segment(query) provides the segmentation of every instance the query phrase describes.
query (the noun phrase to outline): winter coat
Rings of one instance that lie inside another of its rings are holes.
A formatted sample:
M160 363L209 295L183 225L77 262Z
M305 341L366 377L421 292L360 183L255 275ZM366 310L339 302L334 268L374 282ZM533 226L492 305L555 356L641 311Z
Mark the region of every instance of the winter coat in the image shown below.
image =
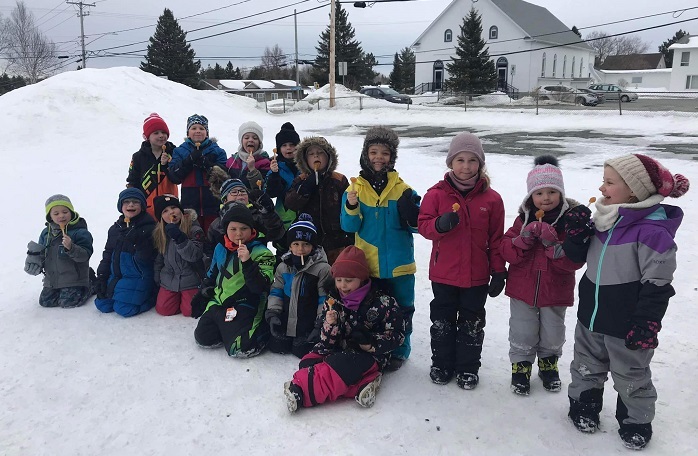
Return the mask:
M358 193L359 205L354 209L347 208L347 193L352 187L347 188L342 197L341 210L341 226L345 232L356 233L355 245L365 252L371 277L390 278L416 273L413 233L417 231L404 224L399 214L397 201L406 189L410 188L399 176L398 172L392 171L387 173L387 184L379 196L365 177L358 177L352 188Z
M154 287L154 261L156 253L152 237L152 232L155 226L155 221L147 212L142 212L125 224L123 214L109 229L105 248L97 272L98 277L108 277L108 283L106 297L122 302L140 305L152 298Z
M282 261L277 268L268 301L266 316L267 320L271 315L277 315L285 323L286 331L285 335L292 337L297 337L308 334L313 330L317 317L321 312L327 293L326 286L333 283L325 251L319 246L312 255L308 256L303 267L299 270L292 264L292 255L289 251L282 257Z
M93 252L93 239L85 220L76 213L65 229L73 244L70 250L66 251L62 244L63 235L59 226L53 223L47 223L47 227L41 232L38 243L46 248L42 251L43 266L45 274L42 285L46 288L57 289L69 287L89 287L89 260Z
M240 149L233 156L228 159L225 165L231 178L239 179L246 185L248 189L253 189L258 188L257 181L263 181L267 173L270 169L270 160L266 151L262 150L256 151L253 155L255 159L255 170L250 172L246 162L242 160L239 155Z
M587 254L587 268L579 284L579 299L578 320L591 331L624 339L635 322L644 323L648 321L661 322L668 306L669 298L675 294L671 283L676 266L676 254L677 248L674 238L683 218L683 210L672 205L656 204L648 208L637 210L620 207L618 220L612 228L603 232L596 231L590 242Z
M205 236L202 229L196 220L196 214L190 209L186 209L193 221L188 238L185 242L178 244L172 239L167 238L165 253L156 255L154 269L154 279L157 284L166 289L173 292L179 292L183 290L198 288L202 281L205 273L203 259L203 244Z
M167 194L178 196L179 194L177 184L170 180L167 174L169 168L169 164L162 165L159 159L154 156L152 152L152 147L149 141L143 141L140 150L133 154L130 164L127 180L127 186L140 189L146 195L147 211L151 216L155 217L154 210L153 201L156 196ZM165 153L172 155L175 145L167 141Z
M419 234L432 241L429 275L431 281L463 288L468 288L488 284L492 273L507 271L500 250L504 230L504 209L503 202L499 194L491 188L486 188L484 179L480 179L472 190L464 196L446 181L446 177L428 190L422 201L418 221ZM456 227L449 232L441 233L436 230L436 220L440 215L453 211L453 203L459 203L458 213L460 221Z
M197 148L189 138L173 151L173 156L168 168L168 175L175 184L182 184L181 193L181 203L184 208L191 208L195 210L198 216L216 216L218 212L220 201L212 195L209 187L208 174L214 165L224 166L226 159L226 152L216 144L216 140L208 138L198 146L202 152L202 156L196 163L191 160L191 152Z
M329 296L335 301L331 308L327 300L323 306L322 315L323 325L321 329L320 340L310 352L323 356L329 355L333 352L350 350L363 352L358 343L351 336L355 333L362 333L369 338L370 344L375 350L371 354L381 370L388 364L391 352L404 342L405 332L405 322L396 300L373 285L355 312L343 306L336 288L331 291ZM325 319L327 311L331 310L337 311L338 316L337 323L330 325Z
M286 207L285 202L285 194L289 191L294 180L299 174L299 172L295 164L288 162L279 155L278 161L279 173L274 173L270 170L266 176L266 185L265 189L267 194L272 198L277 198L275 208L276 212L281 219L286 230L296 218L297 214L296 212Z
M310 214L318 231L319 243L328 255L334 250L354 244L354 234L343 231L340 223L341 197L349 183L345 176L335 171L337 164L337 151L332 147L325 151L330 155L327 169L318 173L319 183L318 188L310 195L300 195L297 190L305 179L316 179L315 171L310 169L305 159L297 159L296 164L300 173L293 181L290 190L286 193L285 206L299 214L304 213ZM305 153L312 145L318 145L325 150L324 142L317 144L314 138L304 140L301 144L305 148L296 150L296 157L305 157Z
M502 256L509 264L505 293L509 297L522 301L534 307L563 306L570 306L574 305L575 271L583 266L583 263L575 263L565 256L561 248L553 246L546 248L541 242L537 242L532 249L522 250L511 242L522 233L525 214L521 210L519 216L515 220L513 225L505 234L500 246ZM558 240L562 243L566 237L561 213L556 222L552 224L557 233ZM576 207L580 203L567 198L569 208Z

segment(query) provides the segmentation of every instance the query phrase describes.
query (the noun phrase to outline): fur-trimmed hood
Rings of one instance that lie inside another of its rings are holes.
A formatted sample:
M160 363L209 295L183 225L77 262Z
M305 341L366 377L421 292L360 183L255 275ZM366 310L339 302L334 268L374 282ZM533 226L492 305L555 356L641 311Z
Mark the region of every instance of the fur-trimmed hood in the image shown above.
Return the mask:
M394 169L397 158L397 150L400 142L398 136L395 131L389 128L381 126L377 126L369 129L366 134L363 145L360 158L360 165L362 169L369 172L374 172L368 158L368 148L373 144L383 144L389 149L391 156L387 171L392 171Z
M302 174L311 174L315 172L309 168L307 162L306 157L308 149L312 146L316 146L322 149L329 157L326 174L330 174L336 170L338 163L338 157L336 149L324 138L319 136L315 136L306 138L298 144L295 155L295 162L298 169Z
M220 200L221 194L220 192L222 184L227 180L231 178L227 171L218 165L214 165L211 169L209 175L208 174L209 187L212 194L217 200Z

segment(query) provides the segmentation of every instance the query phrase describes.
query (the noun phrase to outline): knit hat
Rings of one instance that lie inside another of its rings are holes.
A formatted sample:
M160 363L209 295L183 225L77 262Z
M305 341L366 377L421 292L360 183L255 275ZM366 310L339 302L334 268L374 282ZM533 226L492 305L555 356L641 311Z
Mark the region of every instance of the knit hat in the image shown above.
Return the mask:
M238 135L239 142L242 147L242 140L243 136L247 133L254 133L258 138L260 142L259 150L261 150L263 146L263 130L260 125L253 121L243 123L239 128Z
M675 198L680 197L688 191L690 183L686 177L680 174L673 175L657 161L645 155L639 154L631 154L606 161L604 165L615 169L634 194L638 201L642 201L657 193L665 197L669 196Z
M290 225L287 232L287 241L288 245L295 241L304 241L309 243L316 248L318 239L317 230L313 222L312 216L305 213L299 215L298 220Z
M183 210L180 202L178 198L173 195L169 194L161 195L154 198L153 202L154 210L154 214L157 221L161 220L162 213L165 208L172 206L176 207L180 209L180 211Z
M544 188L552 188L560 192L562 198L564 199L565 195L563 177L556 158L550 155L542 155L534 158L534 168L528 173L527 180L527 199L535 192Z
M239 179L227 179L221 186L220 193L222 202L225 202L228 195L233 189L241 189L246 191L249 193L247 188L243 182Z
M223 217L223 228L224 232L227 231L227 227L230 222L237 222L242 223L252 228L254 227L254 221L252 213L248 207L244 204L239 202L235 204L232 204Z
M72 219L76 213L73 206L71 200L66 196L61 194L57 194L48 198L45 203L46 216L46 220L51 223L50 212L53 207L60 206L65 206L70 210L73 215Z
M208 120L205 116L196 114L190 116L187 120L187 135L189 131L192 126L197 124L202 125L205 129L208 137L209 133Z
M381 126L377 126L369 129L366 134L364 141L360 159L360 165L362 169L369 171L373 171L373 169L368 158L368 150L371 145L376 144L382 144L386 146L390 152L390 159L387 170L393 170L394 168L397 157L397 149L399 145L399 139L395 131L389 128Z
M478 159L481 166L485 164L485 156L481 140L474 134L467 132L463 132L456 135L451 141L446 159L446 165L450 168L453 160L460 152L469 152L474 154Z
M338 256L331 268L331 273L333 278L341 277L348 278L357 278L363 281L369 279L369 269L366 257L363 251L355 246L348 246Z
M126 199L138 199L141 204L142 211L145 211L147 206L146 199L144 193L139 189L131 187L124 190L118 195L117 209L121 214L122 212L123 201Z
M283 144L290 143L296 145L300 142L300 138L294 127L290 122L287 122L282 125L280 130L275 137L276 141L276 146L277 152L281 152L281 147Z
M152 113L144 120L143 127L143 135L146 141L153 132L161 130L166 132L169 138L170 133L167 125L163 119L156 113Z

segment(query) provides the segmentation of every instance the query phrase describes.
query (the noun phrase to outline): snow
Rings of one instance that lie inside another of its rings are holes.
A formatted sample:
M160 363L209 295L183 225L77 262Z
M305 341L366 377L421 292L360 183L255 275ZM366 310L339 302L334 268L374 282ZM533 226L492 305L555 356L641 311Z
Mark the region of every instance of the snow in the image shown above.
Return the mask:
M275 86L272 82L264 80L250 80L250 83L254 85L260 89L271 89L275 88Z
M669 46L669 50L694 48L698 47L698 36L690 36L688 42L686 43L675 43Z
M200 350L192 340L196 321L182 316L162 317L152 311L130 319L98 312L91 301L77 310L43 309L37 303L42 281L23 272L27 241L36 239L44 224L44 199L55 193L66 193L89 225L96 242L91 265L98 265L108 228L117 217L116 196L124 187L130 156L140 145L143 118L156 111L168 122L173 143L184 137L186 118L194 112L208 116L211 133L230 154L236 149L238 125L252 119L264 127L266 149L270 149L280 125L290 120L302 137L321 133L340 151L339 172L355 177L365 131L372 124L394 125L402 136L397 170L421 195L444 175L444 156L452 133L413 134L426 128L467 129L486 135L487 165L494 187L504 198L509 227L525 192L525 177L532 164L530 156L506 155L490 150L501 135L520 132L532 147L545 140L572 154L561 158L568 196L584 201L597 193L603 160L615 155L644 151L649 144L695 144L698 127L696 115L624 112L623 116L601 111L542 111L538 117L531 109L458 108L377 104L361 111L341 98L336 108L269 116L251 100L214 91L197 91L128 67L65 73L0 97L0 110L5 113L4 165L0 169L5 217L0 222L5 248L0 270L0 345L4 346L0 364L0 455L246 454L396 454L549 455L628 454L618 438L614 414L616 398L610 382L606 388L601 432L584 436L567 421L568 402L565 385L569 384L576 307L567 312L567 340L560 365L564 392L548 394L534 377L530 397L517 397L509 391L508 329L509 307L505 295L489 300L480 387L466 392L454 385L436 386L429 379L429 303L432 297L428 275L429 242L416 235L417 280L412 357L399 372L386 374L374 408L364 409L349 400L288 414L281 388L297 367L297 358L266 353L250 360L229 359L222 350ZM696 288L698 193L695 189L682 198L668 201L685 209L686 216L677 236L679 263L674 282L677 294L671 301L652 365L654 383L659 393L653 439L645 453L652 455L694 454L698 419L695 397L698 292ZM668 168L698 183L698 162L694 156L653 152ZM566 135L584 130L602 134L586 139Z
M232 80L222 79L218 81L220 82L220 84L227 88L237 90L244 90L244 89L247 84L247 82L243 80Z
M291 87L295 87L297 86L296 81L292 80L272 80L273 83L287 86Z

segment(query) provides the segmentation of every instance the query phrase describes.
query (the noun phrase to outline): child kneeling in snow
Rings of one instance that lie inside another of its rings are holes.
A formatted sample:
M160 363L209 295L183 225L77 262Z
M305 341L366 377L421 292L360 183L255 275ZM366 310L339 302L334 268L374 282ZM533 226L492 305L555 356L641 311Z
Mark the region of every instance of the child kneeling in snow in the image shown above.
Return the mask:
M226 228L224 243L216 246L209 271L199 291L192 301L192 317L201 318L195 331L195 339L198 345L204 348L216 348L223 345L231 357L246 358L258 355L265 347L269 338L269 329L264 319L264 313L275 261L274 255L258 240L251 211L242 203L228 209L223 219L223 224Z
M342 251L332 266L331 272L335 282L335 289L331 291L323 309L324 320L319 341L299 364L299 370L293 375L293 380L285 383L284 391L289 411L294 413L300 406L309 407L344 397L354 397L363 408L373 406L382 375L382 371L389 362L391 352L400 346L404 340L405 324L399 307L394 298L375 287L369 278L369 268L364 252L352 245Z

